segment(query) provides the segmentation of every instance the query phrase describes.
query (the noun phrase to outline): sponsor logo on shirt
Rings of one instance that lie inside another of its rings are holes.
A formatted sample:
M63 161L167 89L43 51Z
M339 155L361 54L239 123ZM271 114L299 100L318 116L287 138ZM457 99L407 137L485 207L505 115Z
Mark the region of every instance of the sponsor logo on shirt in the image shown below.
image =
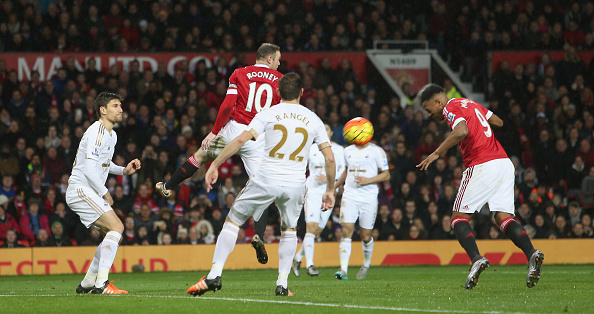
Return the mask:
M96 145L91 153L93 156L99 157L99 147L97 146Z

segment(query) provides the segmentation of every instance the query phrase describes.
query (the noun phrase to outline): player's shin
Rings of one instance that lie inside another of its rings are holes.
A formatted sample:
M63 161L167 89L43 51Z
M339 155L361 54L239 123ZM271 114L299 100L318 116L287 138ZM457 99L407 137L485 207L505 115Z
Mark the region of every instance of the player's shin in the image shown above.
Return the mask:
M225 222L219 236L216 244L212 262L213 264L210 273L207 275L207 279L213 279L219 276L221 276L223 268L227 258L234 248L235 244L237 240L238 233L240 228L236 225L229 222Z
M95 283L95 287L99 288L103 287L108 278L109 271L112 266L114 260L118 250L119 242L122 236L119 232L113 231L108 231L105 237L100 245L100 258L99 262L97 279Z
M514 244L524 252L529 261L535 250L527 233L522 225L515 221L512 217L509 217L500 222L500 230L506 234L508 238L510 238Z
M468 218L462 217L454 217L451 224L455 234L460 244L464 249L473 263L481 257L477 246L475 237L471 226Z
M343 270L346 274L348 271L348 266L350 258L351 252L352 239L350 238L342 238L339 247L339 252L340 264L341 270Z
M371 237L369 242L366 242L362 241L362 245L364 258L363 266L366 267L370 267L371 260L373 251L374 241L373 237Z
M291 268L292 262L297 246L297 238L296 231L282 231L278 249L279 257L279 272L278 279L276 285L280 285L285 288L289 288L288 287L287 279Z
M301 262L304 256L305 256L305 252L304 243L303 243L300 248L296 253L294 259L294 261L299 262ZM305 242L305 239L304 240Z
M99 264L101 256L101 243L97 248L95 252L94 257L84 278L82 282L81 281L81 286L85 288L89 288L94 286L98 275Z
M174 189L186 179L193 176L196 171L198 170L201 165L196 160L192 154L179 168L177 168L171 176L171 177L164 185L164 190L170 189Z
M306 266L308 267L313 265L314 256L315 234L311 233L306 233L303 240L302 248L304 249L306 260Z

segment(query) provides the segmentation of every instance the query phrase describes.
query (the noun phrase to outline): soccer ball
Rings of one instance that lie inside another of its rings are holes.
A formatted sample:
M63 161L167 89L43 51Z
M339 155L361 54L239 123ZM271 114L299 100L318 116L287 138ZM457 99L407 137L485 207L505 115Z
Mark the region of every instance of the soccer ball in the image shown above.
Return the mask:
M346 123L343 129L343 136L346 141L353 144L358 145L363 145L367 143L372 139L374 132L373 126L370 121L362 117L357 117L352 119Z

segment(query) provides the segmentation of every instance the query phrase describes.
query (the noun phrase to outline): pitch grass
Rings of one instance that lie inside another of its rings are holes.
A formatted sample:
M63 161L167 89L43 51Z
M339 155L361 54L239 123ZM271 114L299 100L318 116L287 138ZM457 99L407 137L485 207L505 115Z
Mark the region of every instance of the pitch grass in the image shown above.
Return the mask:
M84 312L117 313L165 312L172 313L231 313L235 312L266 313L342 313L395 312L393 311L448 313L453 312L474 313L487 312L491 313L516 312L549 313L569 312L573 313L594 312L594 265L548 265L544 264L542 279L535 288L528 289L525 284L527 266L505 266L493 265L481 274L480 283L474 290L466 291L463 286L468 270L467 266L372 267L366 280L355 280L358 267L351 267L348 281L339 281L333 278L335 269L328 268L320 269L320 276L315 278L307 276L304 269L301 277L297 278L291 274L289 278L289 289L295 293L295 297L275 297L274 292L277 272L273 270L224 271L223 289L215 293L209 292L200 298L186 295L186 289L208 272L129 273L110 275L117 287L129 290L131 294L124 296L76 295L74 291L83 275L23 276L0 276L0 313L80 313Z

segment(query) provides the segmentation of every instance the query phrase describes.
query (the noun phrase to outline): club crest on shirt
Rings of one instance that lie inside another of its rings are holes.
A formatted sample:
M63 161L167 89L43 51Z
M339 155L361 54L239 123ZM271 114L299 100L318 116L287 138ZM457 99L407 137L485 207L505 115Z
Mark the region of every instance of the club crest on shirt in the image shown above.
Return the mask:
M453 123L455 119L455 114L451 113L452 112L448 112L447 115L447 120L451 123Z

